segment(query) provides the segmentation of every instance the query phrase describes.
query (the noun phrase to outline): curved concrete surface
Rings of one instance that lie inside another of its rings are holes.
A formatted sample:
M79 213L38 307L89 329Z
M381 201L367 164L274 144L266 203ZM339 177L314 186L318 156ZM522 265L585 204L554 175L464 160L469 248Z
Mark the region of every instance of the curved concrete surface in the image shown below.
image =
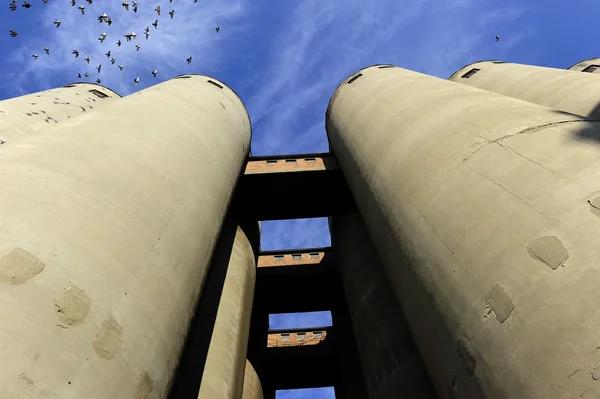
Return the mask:
M258 376L251 363L247 360L246 360L244 381L242 399L263 399L263 392L261 384Z
M329 222L332 244L338 264L354 332L355 339L362 365L362 369L369 399L415 399L438 398L416 347L403 313L398 304L378 254L369 236L365 224L357 210L347 214L329 218Z
M96 110L19 140L19 144L0 152L0 357L6 366L0 373L0 397L20 399L28 397L72 399L165 398L202 287L213 248L235 184L246 161L250 140L250 121L242 103L227 87L220 88L208 82L210 78L197 76L190 79L173 79Z
M55 125L57 123L80 114L94 110L121 98L121 96L111 90L99 85L87 83L76 83L62 87L5 100L0 102L0 142L8 142L43 128Z
M256 275L256 258L251 244L242 229L238 227L235 236L212 335L198 397L202 399L220 398L225 399L241 399L244 386L244 374Z
M600 58L592 58L580 62L568 68L568 70L573 71L581 72L587 68L591 66L596 66L596 65L600 66ZM600 72L600 68L594 68L593 71L589 71L589 73L599 74Z
M583 116L596 120L600 120L600 78L590 73L577 73L565 70L510 63L497 63L500 61L486 61L467 65L451 76L449 80L523 100L558 110ZM480 69L471 76L464 75L475 69Z
M533 399L595 397L600 394L598 363L598 327L600 320L598 280L600 252L600 198L600 124L523 101L398 68L379 69L375 67L362 70L342 83L333 95L326 116L326 127L331 144L387 272L441 398L528 398Z

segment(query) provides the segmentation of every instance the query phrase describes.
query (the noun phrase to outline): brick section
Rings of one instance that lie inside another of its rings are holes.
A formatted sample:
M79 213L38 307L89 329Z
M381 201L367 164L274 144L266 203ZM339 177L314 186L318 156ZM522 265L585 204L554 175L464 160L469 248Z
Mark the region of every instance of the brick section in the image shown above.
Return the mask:
M276 157L251 157L247 163L245 171L245 175L260 174L297 172L335 170L339 170L339 164L335 158L326 154L309 154L305 155L292 155Z
M291 266L310 264L320 264L325 255L325 251L312 251L308 252L294 251L296 252L287 253L259 255L257 267L268 267Z
M324 341L327 335L327 330L315 330L311 331L301 332L299 331L287 333L286 332L272 333L268 333L267 346L268 348L283 347L296 347L301 346L316 345Z

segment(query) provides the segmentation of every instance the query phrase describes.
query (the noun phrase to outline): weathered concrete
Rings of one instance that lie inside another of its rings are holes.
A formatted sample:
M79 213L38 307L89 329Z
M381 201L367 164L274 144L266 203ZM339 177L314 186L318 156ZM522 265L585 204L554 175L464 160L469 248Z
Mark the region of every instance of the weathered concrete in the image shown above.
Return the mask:
M592 58L580 62L568 68L569 69L567 70L580 72L589 67L593 65L596 66L600 66L600 58ZM600 72L600 68L597 68L592 71L588 72L590 73L599 74Z
M5 100L0 102L0 143L11 141L57 123L86 112L92 111L121 98L118 94L102 86L88 83L79 83Z
M567 112L587 117L596 120L600 120L600 79L596 74L588 73L577 73L565 70L510 63L498 63L498 61L484 61L465 66L450 77L449 80L552 108L559 111ZM480 70L468 78L462 76L475 68Z
M263 399L263 393L260 381L258 376L251 363L246 359L245 369L245 373L243 386L243 390L242 399Z
M162 398L166 395L207 270L211 253L236 182L247 158L251 135L250 122L243 103L228 87L219 88L200 75L184 79L173 79L44 130L20 139L18 144L0 152L0 271L5 283L0 282L0 360L5 366L0 373L0 397L19 399L29 397L71 399Z
M339 85L329 105L325 121L330 143L353 193L440 396L444 398L564 398L597 397L600 393L596 366L600 361L598 336L600 291L598 287L600 224L595 205L600 189L600 125L523 101L398 68L366 68Z
M411 399L437 398L434 389L417 349L404 316L397 302L378 255L360 215L355 211L345 215L329 219L332 243L338 264L353 327L369 399L394 399L398 398Z
M246 357L256 275L256 257L251 244L242 229L238 227L235 236L213 330L200 387L198 398L203 399L221 398L226 399L241 399L244 388L244 373L247 368Z

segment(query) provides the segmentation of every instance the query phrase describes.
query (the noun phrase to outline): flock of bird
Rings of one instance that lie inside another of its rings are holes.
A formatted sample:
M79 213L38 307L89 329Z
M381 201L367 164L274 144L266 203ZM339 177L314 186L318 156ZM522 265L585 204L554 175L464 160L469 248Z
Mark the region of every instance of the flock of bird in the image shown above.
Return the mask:
M132 0L131 5L128 0L123 0L122 6L127 13L130 9L136 14L138 10L138 6L137 2ZM97 18L99 23L105 23L110 26L112 23L112 18L104 12ZM124 34L125 41L130 42L137 39L137 34L134 32L128 32ZM109 49L106 55L111 65L116 63L115 57L111 57L111 52ZM101 33L97 40L102 44L107 38L107 33ZM17 11L17 0L13 0L9 7L11 11ZM150 29L147 25L143 32L147 41L150 35ZM82 73L78 73L77 78L80 79L89 77L89 72ZM33 6L27 1L24 1L21 6L27 10ZM81 3L78 8L83 16L87 8ZM18 37L18 32L14 30L9 30L10 36L14 38ZM154 10L159 18L161 15L161 8L159 4ZM167 12L172 20L175 14L175 8ZM73 49L72 53L77 59L80 54L79 50ZM61 25L61 21L55 18L54 24L58 29ZM157 30L159 21L160 20L156 19L151 25ZM47 45L43 50L49 57L50 53L50 49ZM96 68L98 74L100 74L103 64L99 64ZM69 0L72 7L76 6L78 0ZM86 2L91 6L94 0L79 0L83 3ZM155 79L159 71L155 69L151 73ZM133 80L135 85L139 84L140 78L138 76ZM84 59L89 66L91 60L88 55ZM187 64L192 63L192 55L186 59ZM32 54L34 61L39 58L39 54ZM119 64L118 67L121 72L124 68L124 64ZM120 39L115 42L119 48L122 44ZM136 51L140 50L141 44L135 44ZM220 30L220 25L215 28L217 34ZM96 83L101 84L101 79L97 78ZM45 5L49 0L41 0ZM192 0L196 4L198 0ZM169 0L170 4L174 0Z

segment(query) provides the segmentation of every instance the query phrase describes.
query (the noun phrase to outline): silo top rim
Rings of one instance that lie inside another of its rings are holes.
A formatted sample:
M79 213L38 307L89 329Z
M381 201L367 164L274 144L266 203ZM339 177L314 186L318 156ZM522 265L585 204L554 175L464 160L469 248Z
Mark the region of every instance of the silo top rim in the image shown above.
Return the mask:
M590 58L580 61L566 69L569 70L570 70L575 67L583 63L595 60L600 60L600 57L594 57Z
M120 98L124 97L118 93L112 89L111 89L107 87L96 83L90 82L72 82L74 83L69 83L63 86L64 87L72 86L77 85L90 85L100 87L113 93L119 97Z

